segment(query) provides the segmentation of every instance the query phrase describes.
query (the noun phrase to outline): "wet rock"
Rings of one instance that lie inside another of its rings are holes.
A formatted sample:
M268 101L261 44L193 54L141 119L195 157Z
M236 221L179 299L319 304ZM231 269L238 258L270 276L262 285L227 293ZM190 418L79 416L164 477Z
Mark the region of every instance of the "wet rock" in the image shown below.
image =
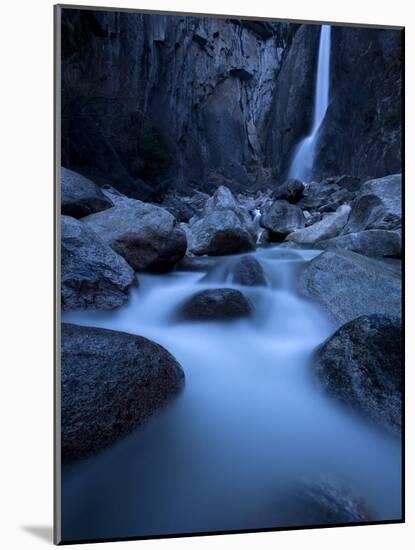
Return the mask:
M82 308L87 309L111 309L123 305L128 299L129 289L135 280L135 273L125 260L115 252L90 229L81 222L68 216L62 216L61 221L61 290L62 308L65 310Z
M211 289L202 291L195 294L182 305L179 311L179 316L184 319L200 321L212 321L231 320L249 317L252 313L252 307L248 299L238 290L226 288L220 288L218 289Z
M267 283L263 268L256 258L252 256L244 256L238 260L232 269L232 283L247 286L265 286Z
M319 241L315 246L320 249L341 249L348 250L371 257L401 258L402 254L402 241L400 231L392 231L373 229L372 230L362 231L339 236L328 240Z
M164 271L172 268L185 254L187 245L185 233L173 215L162 208L144 202L130 200L130 202L119 204L108 210L91 215L83 219L84 223L94 231L119 254L124 257L134 270Z
M159 345L143 337L105 329L63 324L61 334L62 443L62 461L67 462L82 458L107 447L133 430L161 408L169 399L178 394L184 384L184 374L182 368L172 355Z
M256 234L249 212L242 206L238 204L229 189L222 185L206 203L204 211L200 218L191 218L187 231L190 252L196 255L223 255L254 250L255 246Z
M216 263L213 258L205 257L201 257L189 256L185 255L176 265L176 269L180 271L201 272L205 272L210 270L214 267Z
M402 361L402 326L399 317L375 315L362 316L347 323L335 332L319 349L316 355L315 372L320 384L329 394L367 416L388 431L394 433L400 433L401 425Z
M299 201L303 195L304 190L304 186L303 182L297 179L289 179L282 185L275 190L272 195L274 199L279 200L285 200L291 203L295 203Z
M305 227L305 220L301 209L294 205L282 200L277 200L265 208L261 218L261 225L269 230L271 239L280 243L289 234L297 230Z
M286 240L298 244L313 244L323 240L335 237L340 234L340 233L347 222L351 208L347 205L341 205L334 214L329 214L324 217L318 222L303 229L300 229L288 235Z
M104 210L113 206L111 200L104 195L98 185L74 171L61 167L61 208L62 214L77 218L81 218L87 215Z
M300 275L299 280L299 289L306 297L317 300L335 322L344 323L362 315L379 314L401 317L401 277L399 271L388 263L364 256L350 251L338 250L327 250L312 260Z

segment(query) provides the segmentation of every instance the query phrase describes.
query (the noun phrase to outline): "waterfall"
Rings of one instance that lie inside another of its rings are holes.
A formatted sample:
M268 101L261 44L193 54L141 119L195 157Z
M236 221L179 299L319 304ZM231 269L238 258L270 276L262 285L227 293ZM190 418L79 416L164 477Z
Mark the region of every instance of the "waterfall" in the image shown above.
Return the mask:
M331 25L322 25L321 29L319 47L314 107L313 124L310 134L301 140L297 148L292 162L288 174L290 178L297 178L306 182L311 175L313 166L316 143L319 129L323 120L328 106L329 92L330 68L330 57Z

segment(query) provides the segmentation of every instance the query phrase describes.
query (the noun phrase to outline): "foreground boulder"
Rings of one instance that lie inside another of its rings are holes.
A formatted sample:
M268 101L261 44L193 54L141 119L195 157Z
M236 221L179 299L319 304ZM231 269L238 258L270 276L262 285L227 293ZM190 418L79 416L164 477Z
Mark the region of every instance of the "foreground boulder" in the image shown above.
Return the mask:
M340 323L344 323L357 317L377 313L401 317L401 275L394 265L349 251L337 250L327 250L312 260L300 275L299 280L299 287L302 294L319 302L333 320Z
M224 255L255 250L256 235L252 220L247 210L238 204L229 190L222 185L206 203L204 211L200 217L191 219L187 231L190 252L196 255Z
M62 214L78 218L97 212L110 208L114 205L109 198L105 196L98 185L76 172L62 167L61 170L61 208Z
M359 317L345 324L320 347L316 355L315 370L319 383L331 395L369 417L388 431L394 433L399 433L401 428L402 358L402 326L399 318L386 315L371 315Z
M90 309L110 309L123 305L128 299L129 289L135 279L135 273L125 260L115 252L91 230L81 222L68 216L62 216L61 221L61 290L62 306L64 310L81 308Z
M267 229L268 229L271 240L281 242L288 234L305 227L305 219L300 208L284 200L278 200L265 207L264 211L261 217L261 225Z
M159 345L143 337L104 329L63 324L61 336L62 440L62 461L66 462L85 457L110 445L119 438L129 433L164 405L168 400L179 392L184 384L184 374L181 367L171 354Z
M361 187L358 198L369 195L375 196L381 201L384 211L383 219L381 224L377 223L375 228L388 229L395 229L402 226L402 182L401 173L392 175L367 181Z
M280 495L277 500L279 515L279 522L285 526L325 525L330 524L364 522L371 519L364 501L352 494L338 483L332 480L324 480L299 483L287 493Z
M306 245L318 243L320 241L338 236L347 222L349 214L351 209L349 205L342 205L333 214L328 214L320 221L303 229L297 230L287 236L287 241L295 244Z
M143 202L130 199L128 202L118 204L110 209L83 218L83 222L94 231L119 254L124 257L134 270L164 271L172 268L185 254L187 245L185 233L173 215L162 208Z
M264 286L267 284L264 271L257 259L252 256L242 256L234 265L232 269L232 283L247 286Z
M218 289L211 289L202 291L195 294L182 305L179 312L179 316L184 319L202 321L219 320L231 320L249 317L252 313L252 307L248 299L238 290L226 288L220 288Z
M373 229L372 230L362 231L339 236L334 238L318 242L316 246L321 249L340 249L349 250L371 257L401 258L402 254L402 241L400 231L392 231Z

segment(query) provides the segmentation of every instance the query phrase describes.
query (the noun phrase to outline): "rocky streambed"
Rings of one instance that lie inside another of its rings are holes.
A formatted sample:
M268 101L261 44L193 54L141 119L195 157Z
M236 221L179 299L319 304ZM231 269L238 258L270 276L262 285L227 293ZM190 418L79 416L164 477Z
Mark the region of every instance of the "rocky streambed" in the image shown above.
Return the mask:
M400 440L402 356L400 250L400 175L366 181L345 175L306 185L295 180L263 193L233 195L227 187L219 187L212 196L199 192L183 197L167 194L156 203L136 201L107 186L83 185L73 172L64 170L62 235L62 337L63 533L65 539L118 537L398 519L401 513L401 454Z

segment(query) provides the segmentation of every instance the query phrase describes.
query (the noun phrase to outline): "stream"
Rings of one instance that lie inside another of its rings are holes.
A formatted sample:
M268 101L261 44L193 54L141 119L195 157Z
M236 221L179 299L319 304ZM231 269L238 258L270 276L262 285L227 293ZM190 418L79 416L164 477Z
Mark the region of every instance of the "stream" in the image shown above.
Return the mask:
M320 392L313 379L310 363L313 350L337 329L318 306L297 295L295 284L297 274L319 251L292 251L275 246L258 249L254 254L263 267L269 283L267 287L242 287L229 283L229 265L236 257L209 258L213 267L208 273L176 271L163 275L139 274L139 287L133 288L128 304L117 310L63 312L62 321L100 327L142 335L164 346L182 365L186 378L185 390L167 406L128 436L98 455L62 467L62 531L64 539L105 538L282 527L276 496L303 478L312 479L322 475L339 479L351 492L364 499L376 520L400 518L401 497L401 460L399 440L382 432ZM174 313L181 302L201 289L227 287L240 289L254 305L255 313L250 319L230 322L186 322L175 320Z

